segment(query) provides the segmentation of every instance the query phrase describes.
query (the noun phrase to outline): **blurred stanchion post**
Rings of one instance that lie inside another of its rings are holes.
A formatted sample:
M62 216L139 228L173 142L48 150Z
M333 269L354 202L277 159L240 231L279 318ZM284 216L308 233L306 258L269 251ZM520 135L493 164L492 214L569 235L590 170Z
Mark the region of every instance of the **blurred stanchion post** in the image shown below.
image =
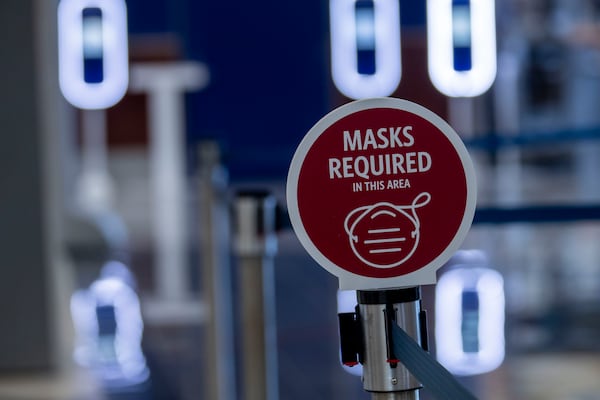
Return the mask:
M276 342L274 259L277 249L277 240L275 232L276 210L276 199L266 191L244 191L237 193L234 206L235 222L235 246L238 257L240 280L240 304L242 323L241 331L242 337L242 388L244 400L278 400L278 376Z
M229 259L230 244L229 213L227 197L227 173L220 164L220 152L216 142L203 142L199 148L200 176L199 186L201 227L200 238L200 249L202 256L202 288L208 315L205 346L206 369L204 373L207 399L230 400L236 399L236 383L233 326L232 283Z

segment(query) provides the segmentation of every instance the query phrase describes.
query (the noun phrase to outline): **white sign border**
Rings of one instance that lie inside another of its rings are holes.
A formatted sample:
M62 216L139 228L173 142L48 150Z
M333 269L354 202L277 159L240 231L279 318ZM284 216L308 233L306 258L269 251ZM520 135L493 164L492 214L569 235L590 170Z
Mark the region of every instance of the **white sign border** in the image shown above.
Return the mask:
M436 271L459 249L471 226L476 206L477 190L475 173L472 161L466 148L459 136L449 124L433 112L420 105L406 100L394 98L373 98L354 101L346 104L328 113L311 128L300 143L292 159L287 177L286 192L288 211L292 226L300 242L312 258L320 265L334 275L338 277L341 290L367 290L397 288L431 284L436 283ZM376 278L359 275L346 270L337 265L327 258L314 244L308 235L301 220L298 204L298 185L300 170L307 154L320 135L334 123L347 116L360 111L378 108L390 108L409 112L418 115L431 123L447 137L457 152L465 172L467 193L465 211L460 225L454 238L442 253L429 263L416 271L401 276L388 278Z

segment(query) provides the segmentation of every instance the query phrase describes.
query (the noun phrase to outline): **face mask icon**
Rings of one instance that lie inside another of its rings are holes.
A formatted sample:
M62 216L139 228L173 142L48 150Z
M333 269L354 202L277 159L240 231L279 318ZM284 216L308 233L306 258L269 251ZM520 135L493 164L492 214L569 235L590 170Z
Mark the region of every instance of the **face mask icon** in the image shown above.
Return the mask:
M348 235L350 245L354 254L367 265L377 268L392 268L400 265L410 258L417 248L420 236L420 226L417 209L426 205L431 201L431 194L424 192L415 197L411 205L397 205L387 202L380 202L375 204L359 207L351 211L347 216L344 223L345 230Z

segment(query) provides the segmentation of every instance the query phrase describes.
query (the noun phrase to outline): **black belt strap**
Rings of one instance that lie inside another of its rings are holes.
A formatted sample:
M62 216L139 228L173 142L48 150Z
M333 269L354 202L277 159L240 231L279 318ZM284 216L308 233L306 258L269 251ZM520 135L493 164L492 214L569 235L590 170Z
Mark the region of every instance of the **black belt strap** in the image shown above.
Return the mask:
M478 400L457 381L455 377L440 364L427 352L422 349L417 342L396 324L392 324L392 330L394 339L393 344L395 354L406 368L419 380L428 391L432 393L437 400Z

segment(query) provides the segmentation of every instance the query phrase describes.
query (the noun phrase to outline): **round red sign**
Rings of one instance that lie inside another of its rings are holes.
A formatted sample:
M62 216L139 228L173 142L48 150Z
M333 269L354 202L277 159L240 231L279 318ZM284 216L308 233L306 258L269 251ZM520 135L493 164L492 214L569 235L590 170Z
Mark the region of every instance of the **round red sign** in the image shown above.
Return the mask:
M435 283L435 271L448 260L461 244L471 224L475 208L476 194L474 171L467 150L454 130L437 115L417 104L394 98L379 98L351 102L329 113L309 131L297 149L290 167L287 184L287 202L292 225L301 243L318 263L339 278L341 289L373 289L409 286Z

